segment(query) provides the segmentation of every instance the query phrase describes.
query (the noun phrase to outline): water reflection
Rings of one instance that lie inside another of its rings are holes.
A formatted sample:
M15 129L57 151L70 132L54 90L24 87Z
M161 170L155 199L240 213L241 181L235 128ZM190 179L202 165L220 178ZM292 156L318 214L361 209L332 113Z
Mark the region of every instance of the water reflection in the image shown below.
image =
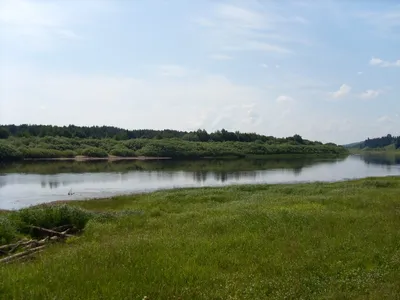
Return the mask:
M371 153L367 153L360 156L364 161L367 164L384 165L391 166L396 165L400 165L400 154L395 153L387 154Z
M60 200L84 199L100 197L107 197L119 194L142 192L179 187L217 186L228 184L304 182L311 181L331 181L372 176L400 175L400 163L398 159L391 159L372 157L351 156L345 159L318 159L302 158L259 160L206 160L178 162L174 161L158 161L152 162L138 161L110 163L106 162L86 163L68 162L22 163L0 166L0 209L20 208L41 202ZM73 189L74 195L68 196L69 189Z

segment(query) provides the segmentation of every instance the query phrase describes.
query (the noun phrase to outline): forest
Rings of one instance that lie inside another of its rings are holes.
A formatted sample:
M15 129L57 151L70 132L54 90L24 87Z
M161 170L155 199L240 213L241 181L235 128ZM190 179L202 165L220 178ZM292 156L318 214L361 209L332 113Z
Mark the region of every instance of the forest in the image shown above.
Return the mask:
M381 149L386 148L399 149L400 147L400 136L393 136L390 134L387 135L382 137L374 138L371 139L369 138L364 141L360 143L353 144L351 148L366 149L364 150L373 149Z
M169 130L128 130L112 127L80 127L71 125L63 127L43 125L6 125L0 127L0 161L24 159L70 158L78 156L104 158L109 156L128 157L144 156L149 157L166 157L178 159L189 159L211 157L241 157L290 154L289 155L307 154L312 155L343 155L347 153L346 148L330 143L324 144L320 142L306 140L297 134L291 137L279 138L252 133L230 132L224 129L209 133L205 130L200 130L189 132Z
M24 124L22 125L0 125L0 139L4 139L8 137L55 137L78 138L107 139L123 140L136 139L169 139L174 138L189 141L207 142L211 141L222 142L227 141L254 142L258 141L275 143L279 144L292 141L299 142L303 144L320 144L322 143L304 140L298 135L286 138L276 138L272 136L267 136L254 133L231 132L224 129L209 133L205 130L200 129L192 132L180 131L168 129L160 130L143 129L129 130L108 126L93 126L89 127L72 125L66 126L38 125L30 125Z

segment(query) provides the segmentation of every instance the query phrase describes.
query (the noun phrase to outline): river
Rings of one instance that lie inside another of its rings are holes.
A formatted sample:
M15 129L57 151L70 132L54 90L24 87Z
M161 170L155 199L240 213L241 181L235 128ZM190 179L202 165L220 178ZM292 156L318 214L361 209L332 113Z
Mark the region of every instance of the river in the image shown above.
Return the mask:
M75 200L107 197L124 194L147 192L162 189L185 187L221 186L230 184L289 183L323 181L328 182L375 176L400 175L400 157L392 157L375 155L361 156L354 155L341 159L282 158L251 160L211 160L189 161L141 161L99 162L28 162L0 165L0 209L17 209L37 204L60 200ZM68 196L69 191L74 194Z

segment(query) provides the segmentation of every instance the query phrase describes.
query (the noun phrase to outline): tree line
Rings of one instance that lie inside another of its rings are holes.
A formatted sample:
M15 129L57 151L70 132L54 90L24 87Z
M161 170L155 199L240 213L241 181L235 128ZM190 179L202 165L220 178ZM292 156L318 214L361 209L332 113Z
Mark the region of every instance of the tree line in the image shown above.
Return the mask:
M168 129L161 130L143 129L128 130L110 126L77 126L73 125L65 126L39 125L27 125L29 124L15 125L0 125L0 139L5 139L9 137L60 137L85 139L89 138L94 139L114 139L119 141L134 139L178 139L195 142L225 142L229 141L234 142L261 142L273 144L284 144L289 143L293 144L314 145L321 145L323 143L306 140L296 133L293 137L279 138L252 133L245 133L237 131L233 132L224 129L209 133L203 129L188 132Z
M231 157L242 158L252 156L261 156L286 154L291 155L342 155L347 153L346 148L330 144L321 144L309 145L292 143L272 144L260 141L252 142L227 141L217 142L209 142L189 141L175 138L171 139L133 139L121 141L115 139L71 138L46 136L48 137L13 137L0 141L0 161L24 159L67 158L72 158L77 156L98 157L106 157L110 156L129 157L141 156L154 157L168 157L176 159L191 159L211 157Z
M358 146L362 149L367 148L373 148L371 149L378 148L384 148L389 146L394 145L395 149L399 149L400 147L400 136L393 136L390 134L387 135L382 137L374 138L370 139L370 138L367 139Z

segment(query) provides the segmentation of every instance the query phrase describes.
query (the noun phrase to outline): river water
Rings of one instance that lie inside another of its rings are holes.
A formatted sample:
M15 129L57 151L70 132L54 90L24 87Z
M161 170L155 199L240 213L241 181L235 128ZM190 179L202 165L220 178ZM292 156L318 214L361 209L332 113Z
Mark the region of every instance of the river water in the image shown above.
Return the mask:
M37 204L59 200L75 200L114 196L123 194L147 192L162 189L186 187L220 186L234 184L314 182L315 181L336 181L374 176L400 175L400 157L373 155L369 156L352 156L342 159L331 159L289 158L254 160L227 160L175 161L163 161L97 162L35 162L0 165L0 209L17 209ZM74 195L67 195L70 191Z

